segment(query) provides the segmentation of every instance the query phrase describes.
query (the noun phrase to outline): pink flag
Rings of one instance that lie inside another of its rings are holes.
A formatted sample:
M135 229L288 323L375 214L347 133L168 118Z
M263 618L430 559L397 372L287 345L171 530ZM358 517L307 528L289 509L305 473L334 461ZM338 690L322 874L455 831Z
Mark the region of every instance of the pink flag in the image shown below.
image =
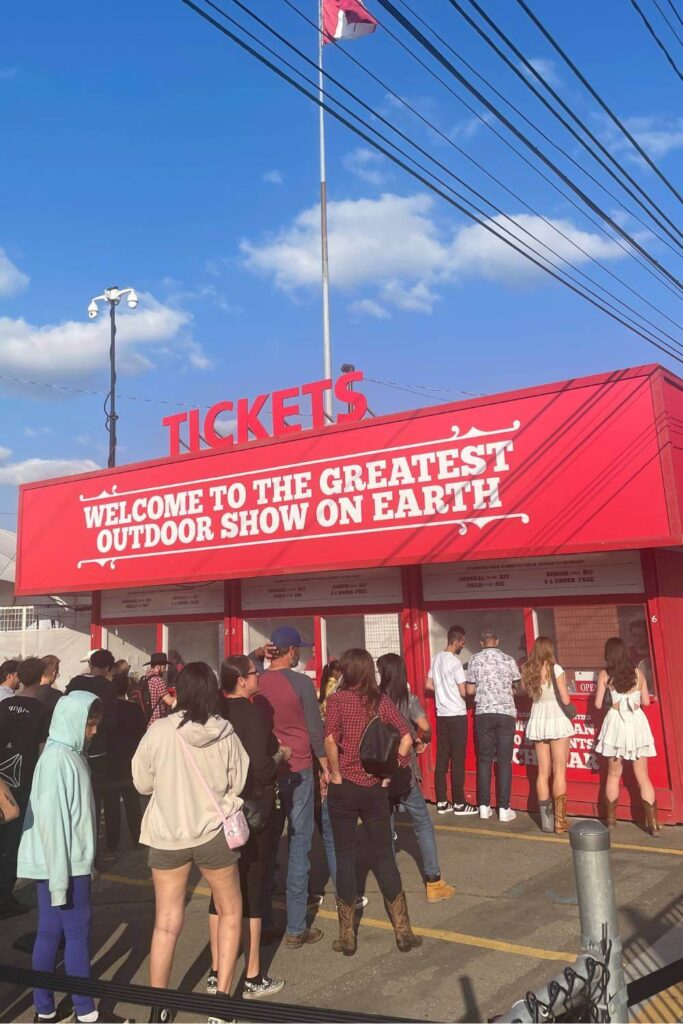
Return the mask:
M342 39L352 39L373 33L378 25L377 20L367 11L362 0L323 0L323 26L325 43Z

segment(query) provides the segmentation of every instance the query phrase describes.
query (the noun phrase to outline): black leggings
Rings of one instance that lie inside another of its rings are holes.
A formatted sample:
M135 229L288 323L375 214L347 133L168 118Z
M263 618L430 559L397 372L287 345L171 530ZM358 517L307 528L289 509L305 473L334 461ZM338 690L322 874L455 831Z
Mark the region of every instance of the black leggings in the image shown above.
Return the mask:
M337 859L336 894L347 905L353 906L357 897L356 864L356 836L358 817L362 821L370 849L371 863L383 896L392 903L402 890L402 883L393 852L389 800L387 790L378 785L361 786L344 779L341 784L329 784L327 799Z
M240 858L238 864L243 905L242 918L262 918L265 880L265 873L271 859L274 836L275 812L270 814L266 827L251 835L245 846L240 849ZM218 914L212 897L209 908L209 914Z

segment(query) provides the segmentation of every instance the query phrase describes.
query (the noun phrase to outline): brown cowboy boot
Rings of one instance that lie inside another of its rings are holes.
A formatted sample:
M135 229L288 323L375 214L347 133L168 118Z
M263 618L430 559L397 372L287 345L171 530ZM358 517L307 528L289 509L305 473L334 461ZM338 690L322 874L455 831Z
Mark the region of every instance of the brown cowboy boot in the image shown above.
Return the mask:
M385 899L385 905L394 929L397 948L402 952L407 952L422 945L422 938L414 934L411 928L405 892L401 892L392 903Z
M339 938L333 942L333 950L336 952L341 952L346 956L351 956L355 954L357 947L357 940L354 928L354 908L343 902L341 899L337 898L337 906L339 926Z
M615 828L617 825L617 818L616 814L617 810L618 798L614 801L606 800L606 823L609 828Z
M643 801L645 812L645 824L646 830L651 836L655 836L661 830L658 821L658 812L656 800L651 804L646 801Z
M559 834L568 832L568 823L566 815L566 794L554 798L555 819L554 826L555 833Z

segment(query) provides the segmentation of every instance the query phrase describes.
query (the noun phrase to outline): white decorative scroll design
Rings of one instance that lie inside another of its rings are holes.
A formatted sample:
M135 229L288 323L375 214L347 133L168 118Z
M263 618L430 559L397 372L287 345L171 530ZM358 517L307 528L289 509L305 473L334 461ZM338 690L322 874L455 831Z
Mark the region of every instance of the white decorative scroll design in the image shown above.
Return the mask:
M463 440L468 439L515 432L520 429L521 423L519 420L515 420L509 428L501 428L493 430L482 430L474 426L464 433L460 434L460 427L456 425L451 428L453 439Z
M144 558L152 558L198 552L204 552L283 543L290 544L299 541L311 541L336 537L399 531L416 528L414 523L388 527L382 526L356 530L334 531L316 534L311 534L281 538L273 538L222 544L213 544L196 547L117 555L101 558L83 559L76 564L79 570L85 565L96 564L103 568L108 565L114 571L118 562ZM512 513L489 516L472 517L461 519L452 519L420 524L421 529L452 525L458 527L458 533L462 536L467 534L469 526L475 526L480 530L491 523L503 520L517 519L524 525L528 525L530 518L527 513Z
M119 492L117 485L112 485L108 491L104 490L94 495L80 495L79 499L82 504L115 498L122 498L137 494L154 493L170 489L180 489L198 487L208 484L259 475L266 475L318 465L328 465L348 459L355 459L364 457L389 455L393 453L451 443L455 440L462 440L487 436L502 435L516 432L521 427L520 420L515 420L511 426L485 431L473 426L461 435L459 425L452 425L450 436L386 448L358 452L354 451L310 460L304 460L290 464L242 471L230 474L222 474L207 478L179 481L153 486L135 488L131 490Z

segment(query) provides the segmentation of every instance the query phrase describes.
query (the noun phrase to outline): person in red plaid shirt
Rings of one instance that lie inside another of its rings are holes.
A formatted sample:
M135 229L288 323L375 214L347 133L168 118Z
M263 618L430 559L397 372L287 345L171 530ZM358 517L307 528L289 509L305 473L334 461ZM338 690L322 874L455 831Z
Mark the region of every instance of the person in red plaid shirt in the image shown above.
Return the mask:
M339 689L327 701L325 728L325 746L330 774L327 798L337 860L336 887L340 937L333 945L334 950L349 955L355 954L357 941L354 926L354 907L357 896L356 869L356 836L358 817L362 822L369 842L373 866L395 933L397 946L402 953L421 945L422 940L412 932L400 874L393 854L389 799L385 781L366 772L360 760L360 742L368 723L376 717L397 729L401 738L398 750L400 766L409 766L412 738L407 723L391 700L379 692L376 680L374 660L365 649L349 649L340 658L342 681Z

